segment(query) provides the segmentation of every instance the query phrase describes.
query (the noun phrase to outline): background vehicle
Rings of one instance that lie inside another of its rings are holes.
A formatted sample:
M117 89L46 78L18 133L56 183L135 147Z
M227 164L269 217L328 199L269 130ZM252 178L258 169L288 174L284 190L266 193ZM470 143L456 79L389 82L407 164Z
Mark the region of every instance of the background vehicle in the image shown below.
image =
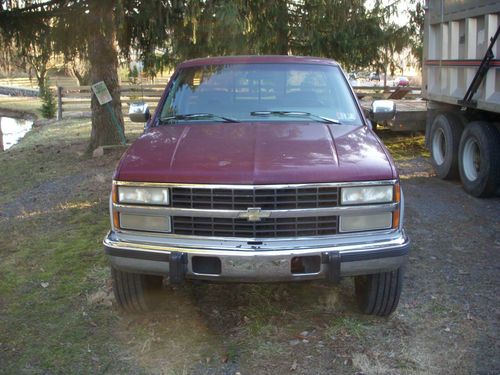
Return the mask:
M352 72L348 74L348 79L352 87L360 86L359 85L359 83L358 78L356 73Z
M500 45L498 41L500 30L500 2L489 0L469 0L458 2L436 0L427 2L427 9L425 17L423 85L422 89L423 97L428 100L428 108L426 126L426 142L432 154L432 162L439 177L445 179L452 179L459 176L465 190L478 198L497 194L500 186L500 71Z
M408 78L404 76L400 76L402 77L397 77L395 80L395 85L401 87L406 87L410 85L410 82Z
M371 72L373 73L370 73L369 78L370 81L380 81L380 77L379 73L375 72Z

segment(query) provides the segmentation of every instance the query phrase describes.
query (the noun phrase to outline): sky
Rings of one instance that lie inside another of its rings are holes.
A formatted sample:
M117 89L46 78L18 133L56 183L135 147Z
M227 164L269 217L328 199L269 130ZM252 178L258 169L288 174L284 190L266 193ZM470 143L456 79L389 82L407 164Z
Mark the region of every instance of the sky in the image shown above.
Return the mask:
M406 0L383 0L382 3L386 5L391 5L389 4L397 3L397 11L392 20L399 25L404 25L408 23L409 17L408 13L406 11L410 6L410 1ZM368 8L372 8L376 0L365 0L365 4Z

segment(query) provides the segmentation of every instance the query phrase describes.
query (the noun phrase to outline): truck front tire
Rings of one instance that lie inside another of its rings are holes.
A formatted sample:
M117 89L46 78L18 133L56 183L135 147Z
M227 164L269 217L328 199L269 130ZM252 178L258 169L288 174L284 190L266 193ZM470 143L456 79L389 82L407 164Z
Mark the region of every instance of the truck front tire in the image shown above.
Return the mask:
M434 119L431 128L430 147L432 158L432 163L438 177L442 179L453 179L458 177L458 152L463 126L460 116L452 113L439 113Z
M358 304L362 312L370 315L387 316L393 313L397 307L401 293L403 281L404 269L402 267L392 271L376 274L357 276L355 278L355 292Z
M158 299L158 292L160 292L162 287L162 277L126 272L111 267L111 273L113 281L113 290L118 306L124 310L131 313L146 312L154 308Z
M463 188L470 194L476 197L486 197L494 195L500 186L500 148L497 147L500 143L500 134L496 128L490 123L480 121L470 122L465 129L461 138L459 150L459 170Z

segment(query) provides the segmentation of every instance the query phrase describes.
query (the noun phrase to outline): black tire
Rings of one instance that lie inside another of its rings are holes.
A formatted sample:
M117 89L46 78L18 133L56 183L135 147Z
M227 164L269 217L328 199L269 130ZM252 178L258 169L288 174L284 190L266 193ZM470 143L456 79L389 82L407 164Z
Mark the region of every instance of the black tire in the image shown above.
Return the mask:
M460 139L464 126L462 119L459 115L452 113L439 113L434 119L431 128L431 132L429 146L432 158L432 163L438 177L442 179L454 179L458 177L458 154Z
M404 269L400 268L393 271L369 275L355 276L355 291L358 304L362 312L370 315L387 316L393 313L397 307L401 293L403 281Z
M158 294L161 290L162 286L162 277L126 272L111 267L111 273L113 281L113 290L116 302L121 309L132 313L151 311L156 306L158 299Z
M459 166L460 176L464 189L470 194L476 197L486 197L495 195L497 190L500 186L500 133L493 125L487 122L476 121L469 124L465 129L461 138L459 150Z

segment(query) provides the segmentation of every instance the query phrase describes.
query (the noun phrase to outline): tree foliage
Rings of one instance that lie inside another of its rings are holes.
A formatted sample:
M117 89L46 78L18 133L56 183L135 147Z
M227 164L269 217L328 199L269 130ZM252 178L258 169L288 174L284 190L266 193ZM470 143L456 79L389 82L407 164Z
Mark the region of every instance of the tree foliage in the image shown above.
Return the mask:
M422 0L412 0L411 3L412 5L408 11L410 16L409 29L409 40L413 55L417 57L421 66L422 66L423 52L423 44L424 22L424 6Z
M367 9L364 0L164 0L156 1L134 0L0 0L0 32L4 42L13 44L27 57L31 55L42 62L53 53L64 55L67 61L88 60L90 83L104 80L113 96L113 111L120 120L122 116L117 73L119 55L128 60L133 51L144 62L144 72L153 76L166 66L172 67L181 60L198 57L233 54L283 54L310 55L333 58L349 69L390 64L391 56L408 44L410 29L397 27L387 21L393 8L383 6L380 0L376 0L373 8ZM92 106L93 118L92 122L91 147L119 142L118 134L110 119L110 114L97 104L93 98Z
M41 113L44 118L51 119L55 117L56 111L56 103L52 91L46 82L45 82L40 89L40 96L42 101L42 105L40 109Z

